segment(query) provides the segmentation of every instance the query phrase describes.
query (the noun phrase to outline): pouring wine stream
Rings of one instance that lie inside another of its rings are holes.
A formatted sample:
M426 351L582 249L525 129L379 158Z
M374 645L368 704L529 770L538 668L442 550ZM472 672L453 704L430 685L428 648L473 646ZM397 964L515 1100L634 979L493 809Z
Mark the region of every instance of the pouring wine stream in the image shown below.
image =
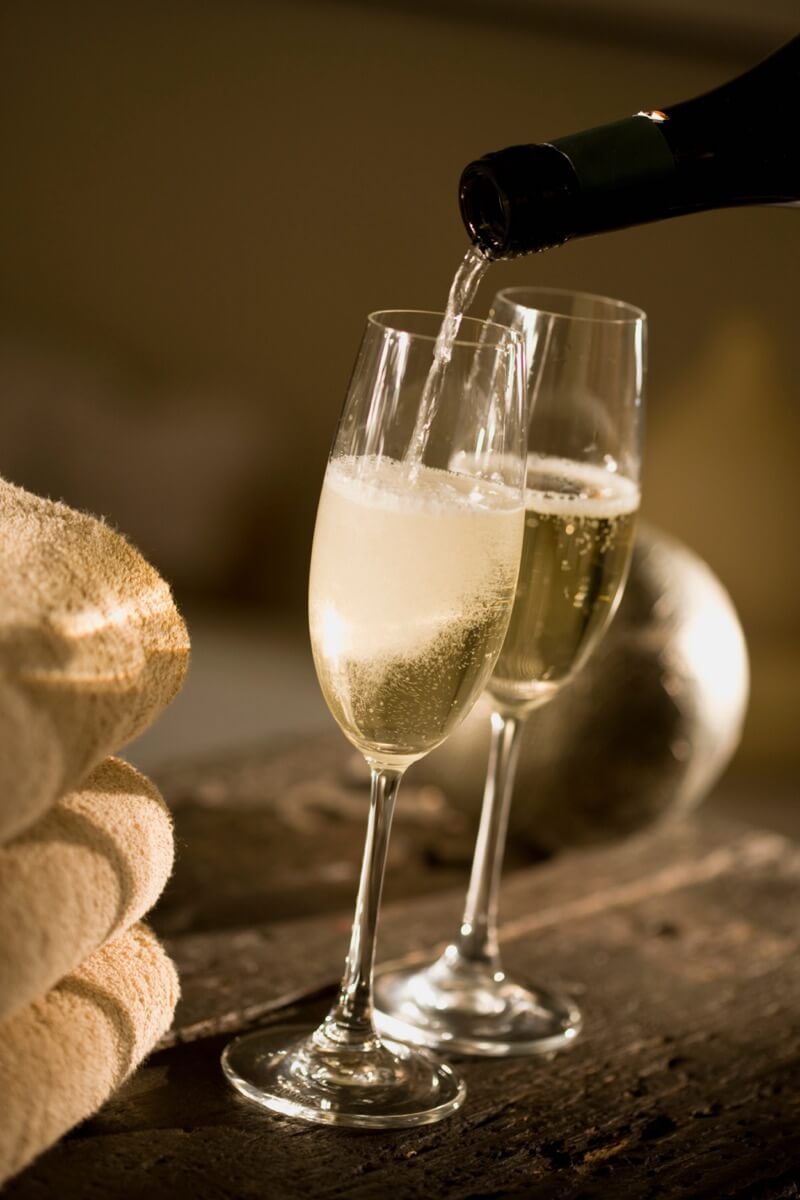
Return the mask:
M465 255L453 279L442 324L435 344L431 366L426 379L417 419L407 453L407 460L413 478L421 464L441 393L446 372L459 331L463 317L473 302L479 286L491 262L478 247L471 245Z

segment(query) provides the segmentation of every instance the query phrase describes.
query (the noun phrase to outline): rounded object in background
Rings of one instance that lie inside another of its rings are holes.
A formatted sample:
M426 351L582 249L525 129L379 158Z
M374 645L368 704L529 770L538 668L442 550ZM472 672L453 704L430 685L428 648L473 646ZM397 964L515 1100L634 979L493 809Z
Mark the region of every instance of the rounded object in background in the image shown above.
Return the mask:
M544 851L613 840L630 835L669 815L688 810L703 799L730 760L738 744L747 704L749 677L747 651L740 623L728 594L706 564L680 542L643 522L639 524L629 578L620 607L602 642L585 667L547 703L530 715L525 729L510 819L511 834ZM413 771L418 780L440 785L455 806L478 814L489 749L488 698L484 696L464 724Z

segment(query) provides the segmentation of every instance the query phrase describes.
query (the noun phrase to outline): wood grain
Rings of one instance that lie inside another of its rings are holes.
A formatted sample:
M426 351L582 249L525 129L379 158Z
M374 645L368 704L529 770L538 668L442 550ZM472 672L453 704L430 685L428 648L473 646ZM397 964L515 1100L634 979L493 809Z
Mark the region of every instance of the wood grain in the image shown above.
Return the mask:
M573 1049L547 1059L460 1063L470 1091L463 1111L443 1124L416 1131L371 1134L312 1127L263 1114L226 1088L218 1058L230 1032L264 1021L315 1020L322 1014L341 968L349 919L342 912L172 938L168 947L181 966L184 994L172 1045L158 1053L98 1114L9 1185L8 1197L213 1197L428 1198L528 1197L579 1200L595 1197L787 1198L799 1195L798 1140L800 1043L798 925L800 913L800 853L795 843L778 836L706 819L674 827L614 850L577 855L518 872L508 879L503 896L503 943L508 970L571 990L583 1008L587 1027ZM453 930L463 896L459 891L387 904L381 927L382 955L427 954Z

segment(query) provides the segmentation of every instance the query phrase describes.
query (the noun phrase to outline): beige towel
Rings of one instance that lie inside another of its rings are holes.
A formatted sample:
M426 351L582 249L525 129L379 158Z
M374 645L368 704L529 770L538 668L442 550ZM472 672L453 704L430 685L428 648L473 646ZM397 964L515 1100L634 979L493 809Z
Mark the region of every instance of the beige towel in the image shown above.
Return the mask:
M174 855L170 815L155 786L126 763L110 758L93 772L84 785L57 802L32 826L0 849L0 1021L39 997L108 940L138 920L154 904L170 873Z
M179 690L188 664L188 634L164 580L123 537L99 520L0 481L0 810L0 843L33 822L58 797L78 785L95 765L144 730Z
M77 1123L97 1110L164 1034L171 1023L179 991L176 970L153 935L144 925L136 925L100 950L41 999L0 1025L0 1182L15 1173Z

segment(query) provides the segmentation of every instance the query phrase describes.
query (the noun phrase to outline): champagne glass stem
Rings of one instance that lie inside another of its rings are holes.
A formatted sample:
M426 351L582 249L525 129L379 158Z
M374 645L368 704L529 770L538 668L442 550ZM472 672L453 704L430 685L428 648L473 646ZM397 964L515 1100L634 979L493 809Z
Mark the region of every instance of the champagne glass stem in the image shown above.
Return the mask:
M499 951L497 935L497 916L500 884L510 805L520 746L520 736L524 723L524 717L493 711L491 718L491 747L480 822L465 909L455 947L459 958L471 963L485 964L492 968L499 968Z
M326 1020L323 1028L327 1037L352 1046L367 1042L375 1037L372 1019L372 981L377 933L377 924L393 810L403 771L373 768L371 772L371 788L370 809L357 899L349 949L337 1003Z

